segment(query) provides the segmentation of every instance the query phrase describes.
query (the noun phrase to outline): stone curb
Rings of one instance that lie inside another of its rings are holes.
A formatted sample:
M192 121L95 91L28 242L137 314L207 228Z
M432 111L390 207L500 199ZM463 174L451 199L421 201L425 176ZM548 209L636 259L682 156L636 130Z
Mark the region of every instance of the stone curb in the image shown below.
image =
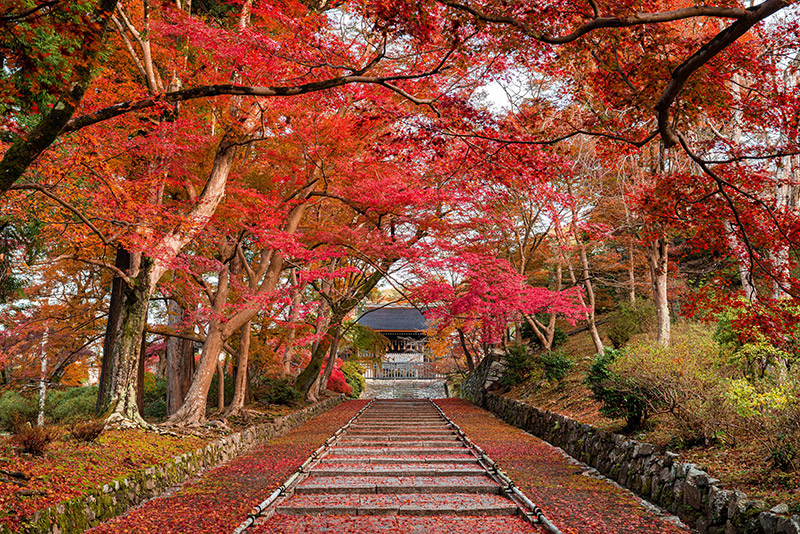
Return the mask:
M508 423L563 449L567 454L596 469L602 474L645 499L658 505L696 529L699 534L800 534L800 514L787 517L769 512L762 501L751 500L741 491L723 489L718 485L719 481L693 464L676 462L677 455L669 452L659 452L654 445L634 440L578 422L568 417L485 391L504 373L503 365L495 356L484 359L462 386L462 397L495 414Z
M9 534L16 532L23 534L57 534L82 532L102 522L117 516L135 506L160 495L170 488L180 484L203 470L215 467L239 456L256 445L283 435L302 424L312 417L337 405L344 400L344 395L337 395L293 413L276 418L273 422L251 427L209 443L205 447L173 458L162 463L133 472L126 477L109 483L81 496L38 511L31 517L23 520L19 531L12 531L7 525L0 526L0 534Z

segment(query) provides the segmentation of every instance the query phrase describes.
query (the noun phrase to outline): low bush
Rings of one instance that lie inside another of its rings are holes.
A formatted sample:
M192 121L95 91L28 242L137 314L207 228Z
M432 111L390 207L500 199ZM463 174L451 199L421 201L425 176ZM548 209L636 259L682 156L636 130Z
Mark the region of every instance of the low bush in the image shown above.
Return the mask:
M22 452L38 456L42 456L51 442L56 438L56 432L51 428L32 425L27 421L18 425L15 429L13 437L11 439L11 443L20 448Z
M585 382L595 397L601 404L600 412L603 416L611 418L624 418L627 429L635 429L640 427L646 420L648 413L648 404L645 391L616 373L612 370L612 366L620 357L624 356L624 352L616 349L606 348L604 352L595 357L588 370Z
M80 441L89 442L94 442L102 433L105 427L104 422L100 420L88 420L73 424L70 428L70 433L72 437Z
M342 370L343 361L341 359L337 358L327 384L327 389L338 393L342 393L349 396L352 394L352 388L347 382ZM321 373L324 373L324 365L321 371Z
M51 422L61 423L64 422L73 422L79 420L93 417L95 414L98 390L98 386L89 386L87 387L75 387L62 390L48 390L46 397L46 415Z
M506 371L501 380L501 385L509 387L522 383L535 368L535 360L528 352L526 347L521 345L511 345L505 355Z
M655 311L652 305L648 303L640 303L636 306L629 303L620 303L607 319L606 332L614 348L619 349L629 342L634 335L646 332L652 324L655 317Z
M270 378L264 378L260 386L253 388L253 395L255 400L263 404L295 405L302 401L302 394L294 388L292 382L287 378L280 378L276 379Z
M755 383L742 379L731 380L725 395L738 416L741 430L751 439L757 440L764 455L770 461L771 467L785 471L800 471L800 376L795 372L782 383L776 384L768 380L763 380Z
M152 372L146 372L144 381L143 404L142 412L144 417L153 420L158 420L166 418L167 414L166 403L166 396L167 382L165 377L156 377Z
M25 423L33 423L37 420L38 406L37 401L23 396L17 392L9 390L4 392L0 398L0 430L7 431L13 431L18 424Z
M351 386L352 390L350 396L352 398L359 398L366 385L366 381L363 375L365 368L356 362L352 361L346 361L342 366L341 370L347 383Z
M536 360L543 372L543 377L548 380L553 381L559 381L563 379L574 365L574 361L561 351L548 351L537 355Z

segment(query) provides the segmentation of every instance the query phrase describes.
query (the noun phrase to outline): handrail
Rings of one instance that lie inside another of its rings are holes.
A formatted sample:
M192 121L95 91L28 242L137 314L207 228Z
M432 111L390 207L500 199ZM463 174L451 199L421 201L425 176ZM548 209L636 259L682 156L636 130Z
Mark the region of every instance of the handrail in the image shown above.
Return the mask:
M368 379L440 379L446 378L444 374L437 373L432 362L384 362L380 364L367 364L364 377Z

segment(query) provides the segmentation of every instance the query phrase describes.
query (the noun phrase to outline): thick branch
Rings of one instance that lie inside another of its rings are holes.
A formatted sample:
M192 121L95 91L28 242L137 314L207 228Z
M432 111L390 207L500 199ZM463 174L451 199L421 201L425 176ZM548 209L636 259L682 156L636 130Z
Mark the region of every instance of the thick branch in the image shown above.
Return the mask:
M384 85L393 81L418 79L442 72L446 67L443 62L428 71L416 74L385 76L364 76L363 73L374 65L374 60L367 67L353 74L299 85L282 87L250 86L231 84L210 85L170 92L155 96L134 101L122 102L76 118L68 122L61 132L65 133L73 131L134 111L150 108L162 103L172 103L210 97L231 95L237 96L280 97L296 96L334 88L354 83Z
M713 17L742 19L748 16L748 10L740 8L732 8L709 6L695 6L657 13L639 13L625 17L607 17L597 16L587 23L580 26L570 33L562 36L550 36L536 30L526 23L514 17L488 14L474 7L449 0L437 0L443 5L466 12L481 21L512 26L541 42L549 44L564 44L572 42L595 30L603 28L622 28L657 23L661 23L699 17ZM593 11L597 9L596 5L592 2Z
M669 111L679 93L693 73L742 36L756 24L797 0L767 0L760 5L747 9L745 15L719 33L699 49L673 71L668 85L663 92L655 107L658 115L659 130L665 147L669 148L679 143L678 136L669 119Z

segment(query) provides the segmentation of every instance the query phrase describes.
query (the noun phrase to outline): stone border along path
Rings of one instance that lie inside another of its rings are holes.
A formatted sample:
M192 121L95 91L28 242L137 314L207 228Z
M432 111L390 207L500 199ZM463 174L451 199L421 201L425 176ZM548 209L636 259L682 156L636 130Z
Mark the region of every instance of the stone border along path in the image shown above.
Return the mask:
M480 449L472 444L458 427L430 400L376 400L369 404L313 454L293 476L251 513L251 517L234 532L330 532L325 525L332 522L333 532L344 516L383 516L379 518L362 517L363 532L392 531L428 532L432 521L450 525L449 532L477 532L481 519L491 515L491 531L508 533L559 532L513 484Z

